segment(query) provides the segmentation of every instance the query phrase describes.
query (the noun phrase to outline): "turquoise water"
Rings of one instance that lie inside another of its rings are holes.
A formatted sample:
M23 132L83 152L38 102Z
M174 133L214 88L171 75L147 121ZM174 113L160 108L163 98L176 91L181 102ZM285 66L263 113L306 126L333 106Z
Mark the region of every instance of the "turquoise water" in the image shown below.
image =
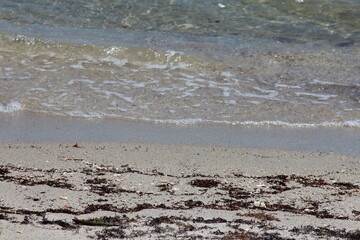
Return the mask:
M360 126L360 40L360 1L301 0L193 1L188 0L154 1L90 0L86 1L54 0L11 1L3 0L0 4L0 110L4 114L20 111L75 117L98 118L113 118L153 122L190 124L201 123L252 125L329 126Z

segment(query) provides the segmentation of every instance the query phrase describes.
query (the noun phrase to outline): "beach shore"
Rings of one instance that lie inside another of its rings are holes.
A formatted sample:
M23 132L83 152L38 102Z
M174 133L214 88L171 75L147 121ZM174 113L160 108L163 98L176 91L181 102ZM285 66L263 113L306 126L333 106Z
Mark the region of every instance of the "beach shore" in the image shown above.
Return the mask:
M313 151L301 151L257 149L230 146L206 145L162 144L161 143L119 142L3 142L0 146L0 239L188 239L358 239L360 235L360 157Z

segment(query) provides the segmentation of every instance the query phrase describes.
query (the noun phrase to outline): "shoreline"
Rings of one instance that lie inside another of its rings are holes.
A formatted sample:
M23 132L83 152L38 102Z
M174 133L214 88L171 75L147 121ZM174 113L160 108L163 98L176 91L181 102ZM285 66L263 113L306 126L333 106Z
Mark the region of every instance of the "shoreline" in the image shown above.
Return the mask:
M115 119L83 119L52 116L22 112L0 114L0 142L104 142L128 142L184 144L228 146L235 147L265 149L316 151L330 153L337 153L355 156L360 156L360 129L352 128L319 127L313 128L302 128L258 126L233 126L202 124L194 125L157 124L134 121L127 121Z
M352 129L293 129L258 127L254 128L241 127L200 125L194 126L160 125L104 119L90 120L43 116L25 113L0 114L0 238L12 240L46 240L50 238L65 239L196 239L322 239L326 238L347 239L357 239L360 235L360 178L360 154L350 148L356 149L359 132Z
M232 146L207 146L178 144L107 142L55 142L29 143L0 143L0 185L3 193L0 198L0 238L11 239L47 239L51 237L70 239L241 239L262 239L266 238L287 239L322 239L326 238L355 239L360 236L360 209L358 205L360 198L360 158L328 153L318 152L240 148Z

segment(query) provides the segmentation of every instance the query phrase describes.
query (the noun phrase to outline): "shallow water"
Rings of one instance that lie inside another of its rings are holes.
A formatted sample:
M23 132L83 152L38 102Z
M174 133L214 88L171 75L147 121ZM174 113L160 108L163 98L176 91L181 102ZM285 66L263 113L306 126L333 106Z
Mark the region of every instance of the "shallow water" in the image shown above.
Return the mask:
M72 1L34 1L1 1L0 6L0 62L0 112L6 113L20 111L86 118L113 118L164 123L181 123L185 124L202 123L245 125L335 126L360 126L360 77L359 26L360 3L356 1L214 1Z

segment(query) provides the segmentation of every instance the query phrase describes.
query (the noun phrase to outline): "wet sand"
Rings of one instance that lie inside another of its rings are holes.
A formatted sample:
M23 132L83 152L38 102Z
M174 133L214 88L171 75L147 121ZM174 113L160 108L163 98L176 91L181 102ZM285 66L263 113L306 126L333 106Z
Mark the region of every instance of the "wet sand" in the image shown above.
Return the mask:
M196 125L154 124L137 121L127 121L116 119L88 119L61 117L57 117L44 114L34 114L26 112L17 112L8 114L0 114L0 142L77 142L127 142L131 141L136 142L169 144L186 144L228 146L246 148L313 151L338 153L356 156L360 156L360 128L310 127L300 127L258 126L241 126L200 124Z
M175 144L130 142L49 142L3 142L0 146L0 239L179 239L358 239L360 235L360 168L360 157L342 155L317 151L303 151L256 149L232 146Z

